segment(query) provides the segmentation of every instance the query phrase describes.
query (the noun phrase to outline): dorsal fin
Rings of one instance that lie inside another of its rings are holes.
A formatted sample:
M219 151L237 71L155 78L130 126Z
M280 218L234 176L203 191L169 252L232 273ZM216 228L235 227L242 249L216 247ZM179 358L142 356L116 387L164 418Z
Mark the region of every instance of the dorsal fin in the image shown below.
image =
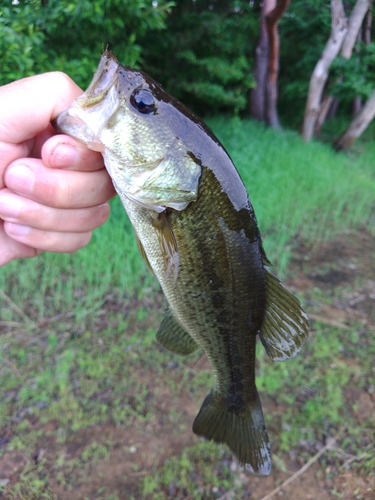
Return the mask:
M165 348L168 350L181 355L187 355L197 350L199 346L191 336L183 328L174 317L171 311L168 311L161 324L156 336L157 341Z
M293 357L297 354L308 335L309 328L308 317L297 298L283 286L281 282L266 268L266 307L264 320L260 332L260 338L268 354L273 361L281 361Z

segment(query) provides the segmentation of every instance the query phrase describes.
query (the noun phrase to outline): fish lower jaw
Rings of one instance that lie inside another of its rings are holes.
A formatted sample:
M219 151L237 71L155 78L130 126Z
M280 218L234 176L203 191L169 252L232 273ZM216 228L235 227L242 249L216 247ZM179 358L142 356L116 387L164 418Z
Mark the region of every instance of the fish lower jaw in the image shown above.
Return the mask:
M98 152L103 153L105 148L103 143L98 140L99 141L88 141L86 144L88 148L94 151Z

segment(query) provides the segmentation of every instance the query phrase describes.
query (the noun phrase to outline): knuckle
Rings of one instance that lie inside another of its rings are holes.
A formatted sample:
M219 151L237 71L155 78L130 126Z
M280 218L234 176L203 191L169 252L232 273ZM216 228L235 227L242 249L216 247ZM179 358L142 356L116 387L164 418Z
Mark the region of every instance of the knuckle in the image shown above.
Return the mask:
M73 188L68 175L64 172L59 172L58 182L51 185L50 188L50 196L53 207L58 208L69 208L71 204L72 200Z
M108 219L110 214L110 207L109 203L104 203L106 204L102 204L99 208L99 212L98 217L99 226L103 225Z
M50 72L50 76L57 88L61 89L65 93L63 95L68 92L73 88L77 87L77 86L73 80L65 73L61 71L52 71L54 72Z
M73 253L87 245L90 241L92 232L73 233L46 231L31 229L27 237L22 238L22 243L31 247L35 251L39 252L42 251L62 253Z
M74 243L71 248L66 252L70 253L73 253L78 250L84 247L89 243L91 239L92 233L90 230L89 232L81 233L77 234Z

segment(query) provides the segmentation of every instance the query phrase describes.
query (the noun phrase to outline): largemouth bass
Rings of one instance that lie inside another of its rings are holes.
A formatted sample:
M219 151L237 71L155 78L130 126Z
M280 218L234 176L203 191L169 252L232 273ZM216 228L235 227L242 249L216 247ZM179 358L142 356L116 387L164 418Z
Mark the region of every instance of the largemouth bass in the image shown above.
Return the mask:
M170 307L157 334L157 340L167 349L180 354L188 354L201 346L211 363L214 376L214 387L205 400L193 424L193 432L215 442L227 444L245 469L260 475L269 475L271 468L270 446L255 380L255 358L257 333L272 360L284 360L297 354L308 333L308 320L299 302L268 269L269 262L264 251L254 212L246 190L232 161L218 140L208 128L182 104L163 90L161 86L142 72L120 65L112 53L105 51L88 90L56 119L54 124L58 131L69 134L82 141L90 148L101 152L110 176L133 225L141 254L159 281Z

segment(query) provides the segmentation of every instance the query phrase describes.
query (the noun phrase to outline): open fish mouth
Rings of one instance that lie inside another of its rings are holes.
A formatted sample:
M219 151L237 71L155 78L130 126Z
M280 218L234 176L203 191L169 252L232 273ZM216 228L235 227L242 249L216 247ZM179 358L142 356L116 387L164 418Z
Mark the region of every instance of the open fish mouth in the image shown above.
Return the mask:
M90 85L87 90L53 121L52 124L58 131L71 135L87 145L87 147L96 151L103 152L104 147L100 137L101 132L112 116L116 113L120 104L117 89L117 72L120 66L116 59L112 56L101 59L99 66Z
M62 133L67 133L83 143L90 149L101 152L104 152L104 147L100 140L97 137L93 130L89 127L84 119L76 113L74 107L70 107L63 112L59 114L57 118L52 123L52 124L56 130Z

